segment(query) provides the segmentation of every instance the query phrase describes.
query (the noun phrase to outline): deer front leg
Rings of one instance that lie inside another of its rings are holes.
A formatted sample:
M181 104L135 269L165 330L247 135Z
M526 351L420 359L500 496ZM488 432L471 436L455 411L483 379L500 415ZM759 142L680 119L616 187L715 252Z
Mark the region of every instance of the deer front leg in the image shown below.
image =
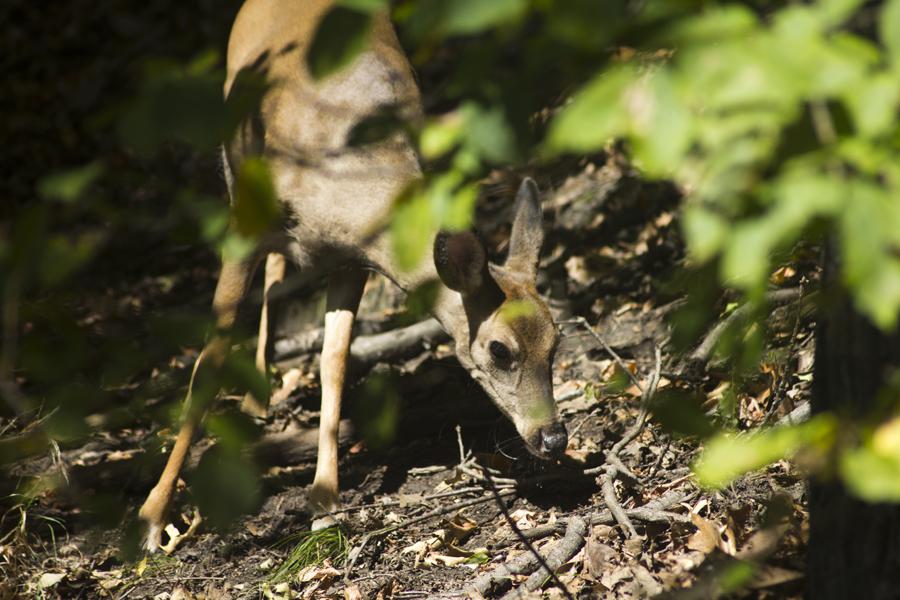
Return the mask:
M257 350L256 355L256 367L263 377L268 381L267 365L273 345L276 316L272 294L277 290L277 286L283 282L285 274L285 257L279 253L270 253L267 257L265 268L265 277L264 298L262 306ZM256 398L252 393L248 392L243 399L241 407L242 411L252 416L262 419L266 418L269 400Z
M225 258L216 289L213 306L217 330L207 342L195 364L182 417L183 424L160 479L138 513L144 529L144 545L152 553L160 547L162 533L165 527L177 480L194 436L210 404L219 391L218 375L230 350L230 331L235 321L239 305L246 295L253 273L258 262L257 258L241 261L229 260Z
M324 341L320 367L322 390L322 401L316 474L308 502L309 511L318 518L313 521L313 530L321 529L334 525L334 520L327 514L341 509L338 482L338 440L341 400L346 373L353 325L368 273L357 267L348 267L333 271L329 278Z

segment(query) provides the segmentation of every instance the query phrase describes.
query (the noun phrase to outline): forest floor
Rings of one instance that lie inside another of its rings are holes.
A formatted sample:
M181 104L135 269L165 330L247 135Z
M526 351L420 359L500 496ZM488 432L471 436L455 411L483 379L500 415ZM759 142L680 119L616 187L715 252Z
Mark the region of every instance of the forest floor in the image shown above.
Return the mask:
M749 433L807 404L815 336L800 281L816 283L812 264L793 264L772 276L780 293L768 314L740 320L727 291L697 289L679 234L679 194L668 185L643 182L614 151L533 173L543 192L547 236L538 284L565 336L553 369L554 392L571 439L565 457L549 464L529 457L514 429L453 359L452 345L424 342L413 355L366 367L348 389L339 465L347 552L287 574L279 570L311 523L305 505L315 466L314 432L319 418L318 358L311 351L276 354L273 404L265 423L250 426L257 477L244 484L242 471L224 473L249 492L241 498L214 491L212 501L193 491L203 459L226 470L230 463L210 457L221 428L198 440L170 515L181 537L170 553L136 554L132 532L137 510L161 470L197 347L160 357L115 392L125 403L93 414L91 435L77 435L4 465L0 480L5 512L0 525L0 598L330 598L396 600L431 597L500 598L510 589L556 598L801 598L807 523L805 483L798 468L785 460L743 477L724 490L701 490L691 470L712 424ZM81 122L102 109L123 73L134 75L139 58L148 54L189 56L205 43L223 44L234 8L219 13L206 3L168 13L167 3L112 3L93 12L70 7L50 16L60 21L56 38L44 32L47 13L12 1L1 19L18 25L5 33L7 48L28 41L4 66L30 65L31 73L7 79L14 101L8 132L31 132L8 147L27 165L4 176L4 228L28 202L40 174L103 156L112 168L128 163L132 173L109 192L142 211L165 214L171 189L142 184L170 175L226 200L215 157L194 157L173 146L151 160L139 160ZM218 267L215 256L199 245L165 245L170 229L114 231L97 266L83 275L79 292L66 300L93 340L146 328L154 315L178 308L201 313L210 307ZM374 379L387 373L401 405L392 441L377 453L352 424ZM478 206L479 226L491 251L502 258L512 206L503 174L493 175ZM383 279L372 276L360 315L363 333L380 331L405 319L402 298ZM282 339L321 325L321 284L283 307ZM41 419L25 420L0 414L0 450L39 431ZM526 584L535 552L552 563L557 577ZM209 422L227 425L241 394L227 395ZM763 343L762 360L740 363L742 344ZM716 323L731 323L731 350L712 352L723 333ZM34 481L40 482L26 498L18 494ZM503 565L519 565L513 573L497 571Z

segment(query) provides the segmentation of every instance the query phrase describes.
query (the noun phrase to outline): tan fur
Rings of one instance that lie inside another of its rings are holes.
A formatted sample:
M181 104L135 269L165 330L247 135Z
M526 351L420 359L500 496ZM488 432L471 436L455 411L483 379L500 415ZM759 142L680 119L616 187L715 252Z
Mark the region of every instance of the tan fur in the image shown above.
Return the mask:
M388 104L407 121L420 121L423 111L414 77L386 13L375 17L369 46L348 68L318 83L307 73L305 57L319 21L333 5L333 0L248 0L238 15L229 42L226 94L232 97L245 92L244 76L263 77L268 86L258 105L225 146L226 169L234 202L234 178L238 177L245 157L260 156L270 165L276 196L284 207L283 221L270 229L255 257L239 262L225 255L214 304L219 332L208 342L195 367L195 377L212 375L224 363L229 347L228 333L258 262L268 253L278 253L308 272L330 273L325 341L322 357L322 411L317 471L308 506L327 525L327 513L339 510L337 428L352 326L365 282L365 267L383 272L405 291L440 278L434 261L440 259L442 280L432 312L455 340L458 359L514 424L533 455L551 459L565 450L566 436L553 400L550 372L558 335L549 312L533 287L543 235L539 193L533 181L527 179L520 188L507 265L488 265L479 239L470 233L452 234L433 259L425 259L410 273L397 268L388 236L380 234L388 220L397 194L421 175L415 149L402 133L362 148L347 148L346 139L354 125ZM148 549L157 549L180 468L210 398L193 399L190 393L182 429L162 477L139 513L146 526ZM263 416L267 405L248 400L244 409ZM500 360L491 352L492 344L503 344L509 355ZM264 347L271 325L265 318L259 344ZM283 277L284 265L273 267L273 280Z

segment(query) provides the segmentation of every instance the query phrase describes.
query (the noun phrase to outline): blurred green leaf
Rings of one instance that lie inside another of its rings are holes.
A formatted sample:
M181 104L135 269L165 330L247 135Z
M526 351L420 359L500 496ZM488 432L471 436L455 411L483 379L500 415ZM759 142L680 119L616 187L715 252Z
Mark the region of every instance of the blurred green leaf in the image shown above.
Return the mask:
M697 261L706 262L719 253L729 240L730 227L728 221L704 206L686 206L683 215L682 224L687 242L693 256Z
M871 503L888 502L897 502L900 498L900 461L897 456L886 456L867 447L861 447L856 449L848 449L843 451L840 456L840 471L842 479L855 495Z
M507 121L504 107L497 105L487 108L473 102L467 102L459 109L466 122L464 131L468 146L486 162L499 163L510 161L516 157L515 134Z
M54 199L69 203L81 198L87 188L107 171L103 162L98 161L80 167L54 173L43 177L37 182L37 191L45 199Z
M777 427L764 431L758 435L737 438L721 434L717 435L708 442L704 451L693 467L700 483L703 487L722 488L734 479L748 472L754 471L791 454L804 445L816 447L830 446L835 435L836 421L831 415L820 415L803 424L792 427Z
M204 518L208 518L216 527L224 528L230 526L237 517L253 510L259 505L260 495L257 470L248 460L245 453L230 451L217 444L204 452L196 469L188 479L193 495Z
M714 429L710 420L704 413L696 398L680 392L670 391L659 394L653 408L653 420L658 423L667 431L682 435L694 435L704 437L711 435ZM630 385L630 378L622 382Z
M398 265L401 269L408 271L416 267L429 249L429 245L432 240L434 225L434 216L430 208L428 197L423 195L424 190L418 186L414 189L409 191L407 196L401 199L393 213L390 226L391 236Z
M879 27L879 32L881 41L888 50L895 70L900 67L900 0L888 0L882 5L880 17L877 22Z
M117 126L120 136L141 155L151 155L160 144L169 139L176 139L184 142L203 152L211 152L219 146L225 135L226 112L222 91L224 77L222 73L204 73L200 75L187 75L180 70L171 68L149 79L137 97L121 117Z
M885 135L897 129L897 107L900 102L900 81L891 73L880 73L870 77L861 79L859 83L846 91L843 95L844 100L850 111L855 125L860 134L867 137Z
M629 66L621 66L601 74L585 86L551 123L546 145L548 151L552 153L565 151L580 152L591 152L603 148L607 141L625 133L626 113L625 99L628 95L629 86L636 85L638 75Z
M478 33L484 30L521 17L529 5L527 0L442 0L442 18L440 26L444 33L450 35L465 35Z
M361 12L374 13L389 8L389 2L386 0L338 0L337 5Z
M371 15L366 11L361 11L341 4L331 9L320 23L307 55L307 65L314 79L321 80L349 65L367 45L371 29Z
M385 370L375 370L370 376L363 386L353 404L356 422L358 429L366 441L368 448L374 452L380 452L388 448L395 436L400 413L400 398L393 373Z
M446 154L459 143L464 134L466 123L460 111L455 111L438 119L430 119L422 130L420 141L420 148L424 158L428 160L433 160Z
M235 183L235 202L233 210L235 229L245 237L250 238L260 235L273 225L280 215L280 207L276 198L274 188L268 166L261 158L248 157L244 161Z
M54 235L49 238L42 254L39 268L41 281L47 286L52 288L61 284L89 262L97 252L101 241L100 236L93 233L79 235L72 239L64 235Z
M504 303L499 310L499 314L505 321L510 322L520 318L525 318L533 316L536 314L535 308L530 302L522 300L512 300Z

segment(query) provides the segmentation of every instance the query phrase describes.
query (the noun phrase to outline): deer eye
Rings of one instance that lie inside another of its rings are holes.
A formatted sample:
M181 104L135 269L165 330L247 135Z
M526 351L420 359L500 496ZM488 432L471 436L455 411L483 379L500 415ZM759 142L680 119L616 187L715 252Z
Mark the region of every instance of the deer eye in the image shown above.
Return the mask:
M510 353L508 347L502 343L497 341L492 341L489 346L491 353L496 359L500 360L504 360L508 358Z

